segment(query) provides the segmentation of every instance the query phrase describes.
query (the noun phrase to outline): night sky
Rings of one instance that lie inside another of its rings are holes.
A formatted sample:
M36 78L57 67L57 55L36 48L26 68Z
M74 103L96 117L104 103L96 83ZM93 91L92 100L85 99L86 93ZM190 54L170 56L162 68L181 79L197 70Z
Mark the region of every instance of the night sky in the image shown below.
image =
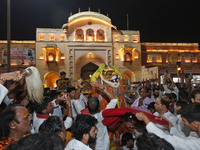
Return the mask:
M87 11L90 6L92 12L93 11L98 12L98 8L102 14L107 15L111 18L112 24L116 26L118 30L126 30L127 28L126 22L127 14L129 15L129 30L139 30L141 35L141 42L184 42L188 43L192 42L196 43L200 43L200 25L199 21L200 17L199 4L197 0L190 0L186 1L182 0L111 0L11 0L11 40L35 40L35 36L36 28L61 28L64 23L67 23L71 11L73 14L77 13L79 8L83 11ZM0 0L0 40L6 40L7 22L7 0Z

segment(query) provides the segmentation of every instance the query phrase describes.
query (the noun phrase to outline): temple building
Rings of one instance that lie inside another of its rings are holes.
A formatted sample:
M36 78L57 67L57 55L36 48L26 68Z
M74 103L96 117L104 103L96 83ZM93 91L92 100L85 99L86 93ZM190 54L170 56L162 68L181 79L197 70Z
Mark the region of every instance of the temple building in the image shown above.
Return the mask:
M59 72L64 70L67 74L67 77L71 79L71 81L75 81L80 78L87 80L89 79L91 74L97 70L100 64L105 63L111 66L115 65L118 70L122 73L124 84L128 81L132 82L158 78L168 69L170 73L176 75L177 73L177 65L181 65L181 73L187 73L200 74L200 66L199 43L140 43L140 32L133 30L118 30L112 23L110 18L98 12L84 11L86 12L80 12L70 16L67 23L63 25L61 29L47 28L36 28L36 41L21 41L21 47L20 46L20 40L17 45L13 43L18 41L12 41L11 52L11 59L12 57L12 49L17 48L27 48L26 43L30 42L29 48L26 50L26 54L28 54L28 49L36 50L34 56L36 63L36 67L38 68L44 83L44 87L56 87L56 81L59 77ZM6 63L3 59L5 59L6 41L0 41L1 61L2 66ZM22 65L11 60L11 65L19 67L24 67L28 66L28 62ZM35 47L31 46L34 44Z

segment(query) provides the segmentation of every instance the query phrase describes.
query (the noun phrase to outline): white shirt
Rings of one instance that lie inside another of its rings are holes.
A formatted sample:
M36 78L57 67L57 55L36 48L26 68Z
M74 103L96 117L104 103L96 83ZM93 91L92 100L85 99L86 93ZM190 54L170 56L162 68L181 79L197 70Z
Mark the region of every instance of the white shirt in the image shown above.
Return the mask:
M0 85L0 105L7 94L8 93L8 89L1 84Z
M67 145L65 149L66 150L93 150L91 148L80 141L75 139L74 139L70 141Z
M199 150L200 148L200 140L199 138L191 137L182 138L175 136L167 134L165 134L162 130L158 128L151 122L149 123L148 123L146 127L147 131L153 133L162 138L163 138L171 144L175 149L176 150Z
M107 128L106 126L102 124L103 117L102 115L103 109L102 111L93 115L98 121L98 124L97 122L96 126L98 130L96 142L95 146L95 150L109 150L110 146L109 147L110 143L109 137L108 133ZM118 101L117 99L112 99L108 104L105 109L115 108Z
M47 120L44 118L38 118L36 114L36 112L34 112L33 115L33 123L31 133L38 133L39 128L41 124L42 124L44 120Z
M34 112L33 115L33 123L31 133L36 133L40 132L38 131L40 126L44 121L45 120L48 118L38 118L36 114L36 112ZM64 122L65 128L67 129L71 127L73 120L72 122L72 118L69 117L68 116Z
M178 100L178 96L179 90L176 85L174 88L173 86L173 91L169 89L168 88L166 84L164 86L163 84L164 92L165 93L175 93L177 97L177 101Z
M9 99L7 95L6 95L3 100L3 101L7 106L11 104L12 104L14 99Z
M164 117L169 121L175 126L177 124L178 120L178 118L169 111L168 111L162 115ZM157 112L154 113L155 116L159 116L159 113Z
M168 121L170 121L171 124L172 122L173 126L175 126L176 128L178 120L175 115L174 115L169 111L165 113L161 116L165 117ZM162 125L156 124L156 126L164 131L164 132L169 134L169 131L168 126L164 126ZM154 113L155 116L159 116L159 113L157 112Z
M62 120L63 120L63 116L62 112L61 107L60 105L55 103L55 100L52 101L54 105L54 110L52 116L57 116ZM64 122L65 128L67 129L71 127L73 121L71 117L67 117L65 121Z
M87 104L87 98L82 94L81 93L79 99L76 100L72 99L71 102L72 116L75 121L77 115L80 114L81 114L81 110L85 109Z

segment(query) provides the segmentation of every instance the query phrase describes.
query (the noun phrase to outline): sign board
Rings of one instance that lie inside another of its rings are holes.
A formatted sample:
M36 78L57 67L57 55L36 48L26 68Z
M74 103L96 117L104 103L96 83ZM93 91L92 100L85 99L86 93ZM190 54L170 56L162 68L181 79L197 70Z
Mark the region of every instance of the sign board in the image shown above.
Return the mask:
M11 65L29 65L30 59L32 56L34 61L35 59L35 50L27 48L11 48L10 55L11 55L10 57L11 61ZM7 48L6 48L2 50L2 63L5 64L7 63Z

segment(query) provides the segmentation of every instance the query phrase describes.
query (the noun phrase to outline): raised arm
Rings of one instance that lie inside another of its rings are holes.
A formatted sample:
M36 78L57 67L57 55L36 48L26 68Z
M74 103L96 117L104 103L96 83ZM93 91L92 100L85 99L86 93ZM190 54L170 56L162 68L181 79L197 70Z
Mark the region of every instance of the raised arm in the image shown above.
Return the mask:
M77 82L78 87L77 88L74 99L76 100L80 98L80 94L83 87L84 87L83 80L81 79L80 78Z
M97 82L95 84L92 80L91 85L96 88L97 88L103 92L110 100L115 99L116 99L115 95L108 91L104 86Z

